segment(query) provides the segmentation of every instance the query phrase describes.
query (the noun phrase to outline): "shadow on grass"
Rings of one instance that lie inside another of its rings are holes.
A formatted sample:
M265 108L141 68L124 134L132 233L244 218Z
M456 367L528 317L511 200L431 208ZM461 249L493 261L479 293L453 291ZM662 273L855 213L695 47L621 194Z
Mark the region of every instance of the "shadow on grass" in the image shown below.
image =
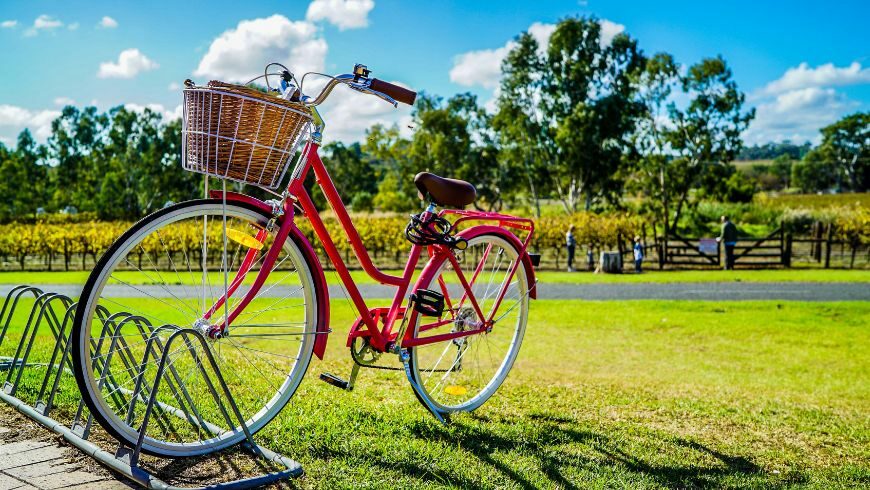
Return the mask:
M642 435L642 448L634 449L603 432L583 429L581 423L569 417L543 414L530 414L523 420L495 420L482 416L462 417L446 427L425 420L408 424L408 435L425 443L438 443L445 447L457 447L499 473L514 485L526 489L545 487L578 488L582 485L596 485L591 480L613 485L635 485L650 484L676 488L744 487L778 488L787 484L772 480L749 457L725 454L697 442L650 431ZM394 459L390 456L365 455L365 459L374 466L387 468L413 478L419 478L457 487L486 486L465 468L450 468L419 458ZM650 446L653 452L665 451L671 455L665 463L648 461ZM327 449L327 458L350 456L353 460L362 455ZM789 478L788 485L800 483L805 477ZM528 471L530 461L534 462L534 470ZM517 429L520 424L532 430Z

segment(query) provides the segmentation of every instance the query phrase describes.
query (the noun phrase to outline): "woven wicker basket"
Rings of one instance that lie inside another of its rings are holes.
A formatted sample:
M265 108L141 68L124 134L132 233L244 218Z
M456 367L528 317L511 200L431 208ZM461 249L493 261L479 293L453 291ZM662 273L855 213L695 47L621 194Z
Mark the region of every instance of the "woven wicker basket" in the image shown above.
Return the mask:
M186 170L273 189L278 188L296 152L298 146L310 129L312 118L310 111L302 104L288 101L247 87L212 81L205 87L193 86L184 90L182 145L182 165Z

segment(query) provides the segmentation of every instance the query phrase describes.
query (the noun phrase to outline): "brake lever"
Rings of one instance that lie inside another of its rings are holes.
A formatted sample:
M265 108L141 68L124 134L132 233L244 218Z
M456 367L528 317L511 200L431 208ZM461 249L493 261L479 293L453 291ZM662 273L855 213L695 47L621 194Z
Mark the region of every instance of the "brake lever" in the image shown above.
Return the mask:
M398 102L391 97L381 92L373 90L368 86L370 82L366 79L365 83L353 82L349 81L344 83L349 87L361 93L374 95L391 104L396 108L398 107Z

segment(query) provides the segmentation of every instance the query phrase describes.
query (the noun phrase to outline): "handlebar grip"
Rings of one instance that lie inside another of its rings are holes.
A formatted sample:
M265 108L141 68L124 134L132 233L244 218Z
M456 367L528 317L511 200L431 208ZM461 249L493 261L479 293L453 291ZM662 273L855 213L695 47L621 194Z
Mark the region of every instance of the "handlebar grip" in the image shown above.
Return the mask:
M401 102L408 105L413 105L416 99L417 93L394 84L377 79L371 79L369 87L373 90L383 93L391 97L398 102Z

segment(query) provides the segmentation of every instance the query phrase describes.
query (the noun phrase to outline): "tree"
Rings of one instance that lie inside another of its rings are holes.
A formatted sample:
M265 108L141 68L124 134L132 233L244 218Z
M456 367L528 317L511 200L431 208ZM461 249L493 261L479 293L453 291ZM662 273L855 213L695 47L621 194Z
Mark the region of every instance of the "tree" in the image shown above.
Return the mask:
M773 159L770 166L770 173L777 179L780 189L789 187L791 179L791 170L794 163L792 158L787 154L782 154Z
M691 100L683 110L672 102L669 107L669 114L674 128L668 132L668 143L681 170L671 179L676 200L672 223L678 223L690 192L710 166L729 165L742 146L741 133L747 128L755 113L754 109L742 112L745 95L739 91L725 60L721 56L705 59L690 67L681 81L681 89Z
M377 123L366 132L366 141L362 148L378 174L378 189L373 201L374 206L384 211L395 211L400 212L409 211L420 207L416 196L417 192L413 184L413 170L407 156L409 151L410 141L402 137L397 126L388 128Z
M375 170L368 158L363 154L360 144L356 143L346 146L340 142L333 142L324 147L325 153L323 161L345 204L349 204L359 193L366 193L370 195L377 191L377 179Z
M793 160L799 160L812 149L812 144L808 141L800 145L794 144L789 140L785 140L781 142L770 142L763 145L756 145L742 148L738 154L735 160L761 160L774 159L781 156L786 156Z
M43 162L46 150L34 140L29 130L25 129L19 135L15 152L9 152L4 149L0 154L0 172L3 176L0 186L0 218L7 220L11 218L27 216L35 216L38 208L45 207L48 196L48 174L47 167Z
M825 158L818 149L814 149L807 154L801 161L794 164L791 169L791 182L793 187L805 193L811 193L823 191L831 188L835 185L837 178L837 170L833 164L825 160Z
M671 231L670 214L671 204L674 199L674 187L671 183L679 179L678 172L682 171L681 161L675 161L670 153L669 140L669 132L673 129L666 117L667 107L673 91L679 87L679 66L670 54L658 53L646 60L644 70L639 79L638 99L643 108L642 116L638 118L636 130L633 140L639 159L638 173L641 178L637 181L642 190L648 196L654 210L663 226L663 234L666 248L667 238Z
M575 212L584 197L586 210L596 201L612 197L621 187L615 176L626 161L623 157L631 148L627 141L641 108L634 98L634 80L644 65L635 40L624 34L619 34L608 44L602 39L600 22L593 18L568 18L558 23L543 54L527 35L520 37L513 53L505 60L506 87L527 82L531 84L529 90L512 90L500 96L499 106L511 110L513 117L523 116L534 121L529 127L540 132L535 134L536 148L544 147L549 179L566 212ZM514 146L525 144L524 138L514 142Z
M543 72L542 59L537 53L539 48L537 41L528 33L523 33L515 39L516 46L507 55L502 64L502 79L500 85L500 95L497 100L497 110L492 120L493 128L497 133L500 146L500 164L512 170L517 179L528 184L530 193L529 198L535 210L536 217L541 217L540 200L540 193L546 190L549 182L546 164L552 160L552 146L547 144L546 131L542 124L542 118L537 106L537 95L540 90L540 80L537 75Z
M456 95L445 102L436 97L426 96L419 97L415 106L414 117L416 129L411 139L408 156L414 171L429 171L443 176L465 180L475 185L478 193L474 206L480 209L499 210L503 203L503 195L513 183L505 174L497 159L498 153L490 127L490 116L478 105L476 97L469 93Z
M822 141L818 149L821 157L836 165L836 172L838 179L838 184L842 184L841 178L845 179L846 186L854 192L865 192L870 190L870 112L849 115L834 123L821 129Z
M97 211L93 201L94 190L98 188L98 183L104 175L105 169L102 160L87 160L91 154L99 151L109 124L109 117L104 114L98 114L96 108L88 107L81 110L68 105L62 111L61 115L51 123L52 133L48 140L48 159L56 165L53 186L54 191L52 200L54 209L62 209L68 206L73 206L80 210Z

